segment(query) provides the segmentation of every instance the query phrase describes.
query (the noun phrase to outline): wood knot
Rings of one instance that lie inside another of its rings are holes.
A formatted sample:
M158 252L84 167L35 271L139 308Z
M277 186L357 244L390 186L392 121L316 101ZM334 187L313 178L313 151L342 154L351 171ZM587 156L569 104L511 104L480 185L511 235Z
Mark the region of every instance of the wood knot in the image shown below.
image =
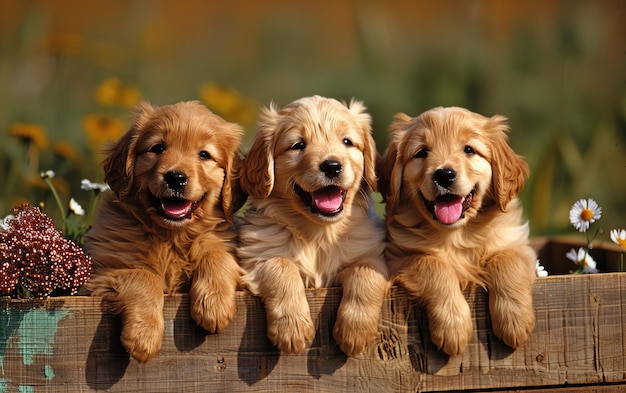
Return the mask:
M544 359L544 355L540 354L539 353L536 357L536 361L541 364L543 364Z
M226 366L224 357L218 355L216 365L215 364L215 369L220 372L224 372L225 371L227 366Z

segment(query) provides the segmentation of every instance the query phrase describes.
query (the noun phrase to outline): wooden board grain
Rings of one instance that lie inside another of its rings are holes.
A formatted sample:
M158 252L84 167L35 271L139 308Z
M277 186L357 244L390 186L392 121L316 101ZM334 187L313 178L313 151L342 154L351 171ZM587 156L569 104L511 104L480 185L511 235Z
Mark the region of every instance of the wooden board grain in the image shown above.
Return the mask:
M571 392L596 391L623 391L626 384L626 304L626 275L619 272L595 275L563 275L537 279L534 288L536 327L529 341L515 352L503 344L491 332L486 293L480 288L465 291L473 312L475 334L465 353L451 359L431 344L425 314L402 289L394 287L384 303L378 339L361 355L349 359L340 351L331 334L341 294L339 287L306 291L317 333L312 347L299 355L281 355L266 338L265 313L260 300L245 292L237 293L238 311L234 320L222 334L209 335L198 328L190 317L187 295L167 296L165 307L165 336L162 350L154 360L144 365L130 359L120 344L120 322L118 317L104 313L98 297L65 297L25 301L0 299L0 392L83 392L100 391L123 392L134 391L157 392L292 392L426 392L464 390L514 391L518 389L548 391L558 388Z

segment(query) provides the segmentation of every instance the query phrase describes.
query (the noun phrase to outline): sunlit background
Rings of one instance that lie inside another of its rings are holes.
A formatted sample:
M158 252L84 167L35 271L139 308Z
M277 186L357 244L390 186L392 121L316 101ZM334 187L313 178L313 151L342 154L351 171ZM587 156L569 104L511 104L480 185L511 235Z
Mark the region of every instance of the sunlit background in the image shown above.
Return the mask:
M194 99L200 100L221 116L246 126L245 150L249 145L259 107L273 102L282 105L303 96L316 94L348 100L353 97L363 101L372 115L378 150L383 153L387 144L387 128L397 111L415 116L434 106L462 106L485 115L503 114L510 119L512 146L530 163L531 175L521 196L534 235L573 232L567 213L577 198L594 198L604 210L600 225L606 230L626 226L626 0L582 1L531 0L417 1L266 0L260 1L160 0L0 0L0 217L22 202L45 203L44 211L56 215L50 191L39 175L42 171L54 170L54 183L64 201L72 197L85 205L90 195L79 187L82 178L101 181L99 146L120 136L129 127L129 110L141 98L159 105Z

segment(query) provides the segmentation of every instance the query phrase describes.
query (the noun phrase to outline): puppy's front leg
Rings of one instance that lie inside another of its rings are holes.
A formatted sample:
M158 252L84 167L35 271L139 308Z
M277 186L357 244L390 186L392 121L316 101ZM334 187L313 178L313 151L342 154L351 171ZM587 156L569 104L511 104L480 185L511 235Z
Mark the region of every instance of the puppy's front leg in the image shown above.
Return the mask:
M310 316L310 309L306 298L304 284L297 266L290 260L286 258L272 258L258 265L254 275L254 280L257 284L258 295L262 298L266 309L267 319L267 334L272 343L278 347L280 351L287 353L300 353L311 344L315 333L315 329Z
M473 327L470 308L461 290L460 283L452 267L448 263L433 256L422 256L409 259L404 267L397 274L396 281L402 285L414 296L425 305L429 320L431 339L435 345L449 355L454 356L462 353L472 337Z
M516 348L525 343L534 327L535 319L532 304L532 286L535 275L536 254L530 247L526 246L499 252L487 260L486 268L489 273L489 306L494 334L499 337L510 347Z
M121 340L128 353L139 362L145 363L152 359L160 350L164 332L163 307L164 303L163 284L159 277L147 270L139 269L118 269L93 277L90 285L95 288L93 295L102 296L103 300L113 313L121 315L122 323L122 329Z
M359 354L377 335L381 309L384 297L390 287L388 270L384 264L373 260L373 264L357 264L347 267L341 271L340 278L343 292L333 333L335 339L344 353L350 357Z
M194 274L190 290L191 316L199 326L211 333L222 332L234 317L236 310L236 291L242 271L232 255L226 251L214 249L204 255Z

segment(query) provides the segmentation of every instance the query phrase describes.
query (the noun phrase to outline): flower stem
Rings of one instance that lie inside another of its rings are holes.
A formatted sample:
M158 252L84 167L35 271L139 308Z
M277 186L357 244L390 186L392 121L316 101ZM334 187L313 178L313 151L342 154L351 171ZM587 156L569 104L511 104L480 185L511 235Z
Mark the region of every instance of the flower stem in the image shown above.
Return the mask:
M62 203L59 195L56 189L52 183L51 178L46 176L45 178L44 176L44 181L46 182L50 189L52 193L60 211L62 218L62 230L64 234L66 231L66 213L64 207Z
M87 213L86 222L88 226L92 225L97 204L99 197L100 191L95 189L93 189L91 194L89 204L89 209Z

